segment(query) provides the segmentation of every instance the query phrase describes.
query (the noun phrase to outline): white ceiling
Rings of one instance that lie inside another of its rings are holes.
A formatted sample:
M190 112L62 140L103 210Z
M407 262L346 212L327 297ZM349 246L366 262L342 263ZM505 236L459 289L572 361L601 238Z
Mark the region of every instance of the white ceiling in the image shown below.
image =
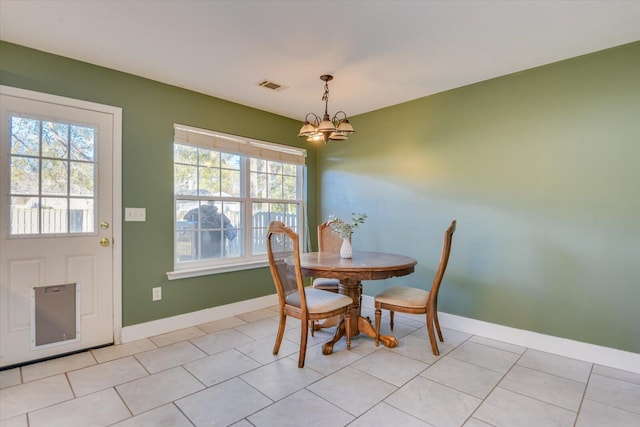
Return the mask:
M308 1L106 0L63 1L57 0L0 0L0 39L22 45L137 75L301 120L307 112L323 113L321 74L333 74L335 78L330 84L329 114L342 110L351 116L480 81L623 44L640 40L640 0L620 1L506 1ZM255 85L264 78L286 86L285 90L275 92Z

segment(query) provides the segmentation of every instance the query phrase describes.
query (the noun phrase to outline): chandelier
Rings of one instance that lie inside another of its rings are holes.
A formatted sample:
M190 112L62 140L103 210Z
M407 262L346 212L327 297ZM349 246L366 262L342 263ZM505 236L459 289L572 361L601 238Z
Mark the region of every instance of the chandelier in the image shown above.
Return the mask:
M307 138L307 141L312 142L322 141L326 144L330 140L344 140L348 139L348 135L355 132L344 111L339 111L330 119L328 112L328 103L329 93L328 82L332 80L334 76L328 75L323 75L319 78L325 82L324 89L324 93L322 99L325 103L325 110L322 120L315 113L308 113L300 130L298 136Z

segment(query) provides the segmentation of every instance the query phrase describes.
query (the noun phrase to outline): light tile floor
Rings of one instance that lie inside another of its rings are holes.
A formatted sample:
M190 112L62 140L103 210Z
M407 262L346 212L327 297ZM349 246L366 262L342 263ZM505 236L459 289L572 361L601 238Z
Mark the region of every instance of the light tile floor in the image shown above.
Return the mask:
M354 337L351 352L346 351L344 340L336 344L333 355L323 356L320 345L331 337L332 329L316 332L316 337L310 337L305 368L297 369L300 323L290 318L279 355L271 354L277 325L277 310L273 307L126 344L106 347L0 372L0 427L79 426L278 426L444 426L480 427L485 426L574 426L579 427L640 426L640 375L446 329L440 358L432 355L421 316L397 316L394 334L400 341L395 349L377 348L368 337ZM388 333L388 323L383 318L383 332ZM373 318L371 311L364 309L365 314Z

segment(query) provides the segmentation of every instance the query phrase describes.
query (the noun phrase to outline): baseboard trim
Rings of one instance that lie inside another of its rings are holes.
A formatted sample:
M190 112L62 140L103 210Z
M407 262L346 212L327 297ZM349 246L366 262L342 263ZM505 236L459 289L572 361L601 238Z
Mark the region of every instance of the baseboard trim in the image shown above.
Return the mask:
M439 312L441 326L467 333L510 343L538 350L636 373L640 373L640 354L538 333L514 328L451 314ZM273 294L266 296L166 318L122 328L122 343L150 337L201 324L277 305L277 295ZM372 296L362 295L362 306L370 309L374 308L374 300Z
M572 358L636 373L640 373L640 354L543 334L496 324L446 313L439 312L439 318L441 326L467 333L510 343L534 349ZM374 300L372 296L363 295L362 303L363 307L374 308Z
M125 343L186 328L205 323L273 306L278 304L277 295L274 294L266 296L211 308L183 314L125 327L122 328L121 342Z

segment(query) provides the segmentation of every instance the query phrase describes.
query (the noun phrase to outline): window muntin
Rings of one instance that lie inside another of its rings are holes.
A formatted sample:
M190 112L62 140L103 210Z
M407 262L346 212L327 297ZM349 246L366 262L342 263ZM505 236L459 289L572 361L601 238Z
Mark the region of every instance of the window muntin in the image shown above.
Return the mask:
M269 223L279 219L299 233L301 229L302 205L302 165L228 153L214 149L174 142L175 219L175 269L180 270L249 263L259 259L266 260L266 234Z
M10 167L10 226L9 235L13 237L33 235L95 233L96 191L95 178L96 164L96 129L90 126L54 121L32 116L11 115Z

